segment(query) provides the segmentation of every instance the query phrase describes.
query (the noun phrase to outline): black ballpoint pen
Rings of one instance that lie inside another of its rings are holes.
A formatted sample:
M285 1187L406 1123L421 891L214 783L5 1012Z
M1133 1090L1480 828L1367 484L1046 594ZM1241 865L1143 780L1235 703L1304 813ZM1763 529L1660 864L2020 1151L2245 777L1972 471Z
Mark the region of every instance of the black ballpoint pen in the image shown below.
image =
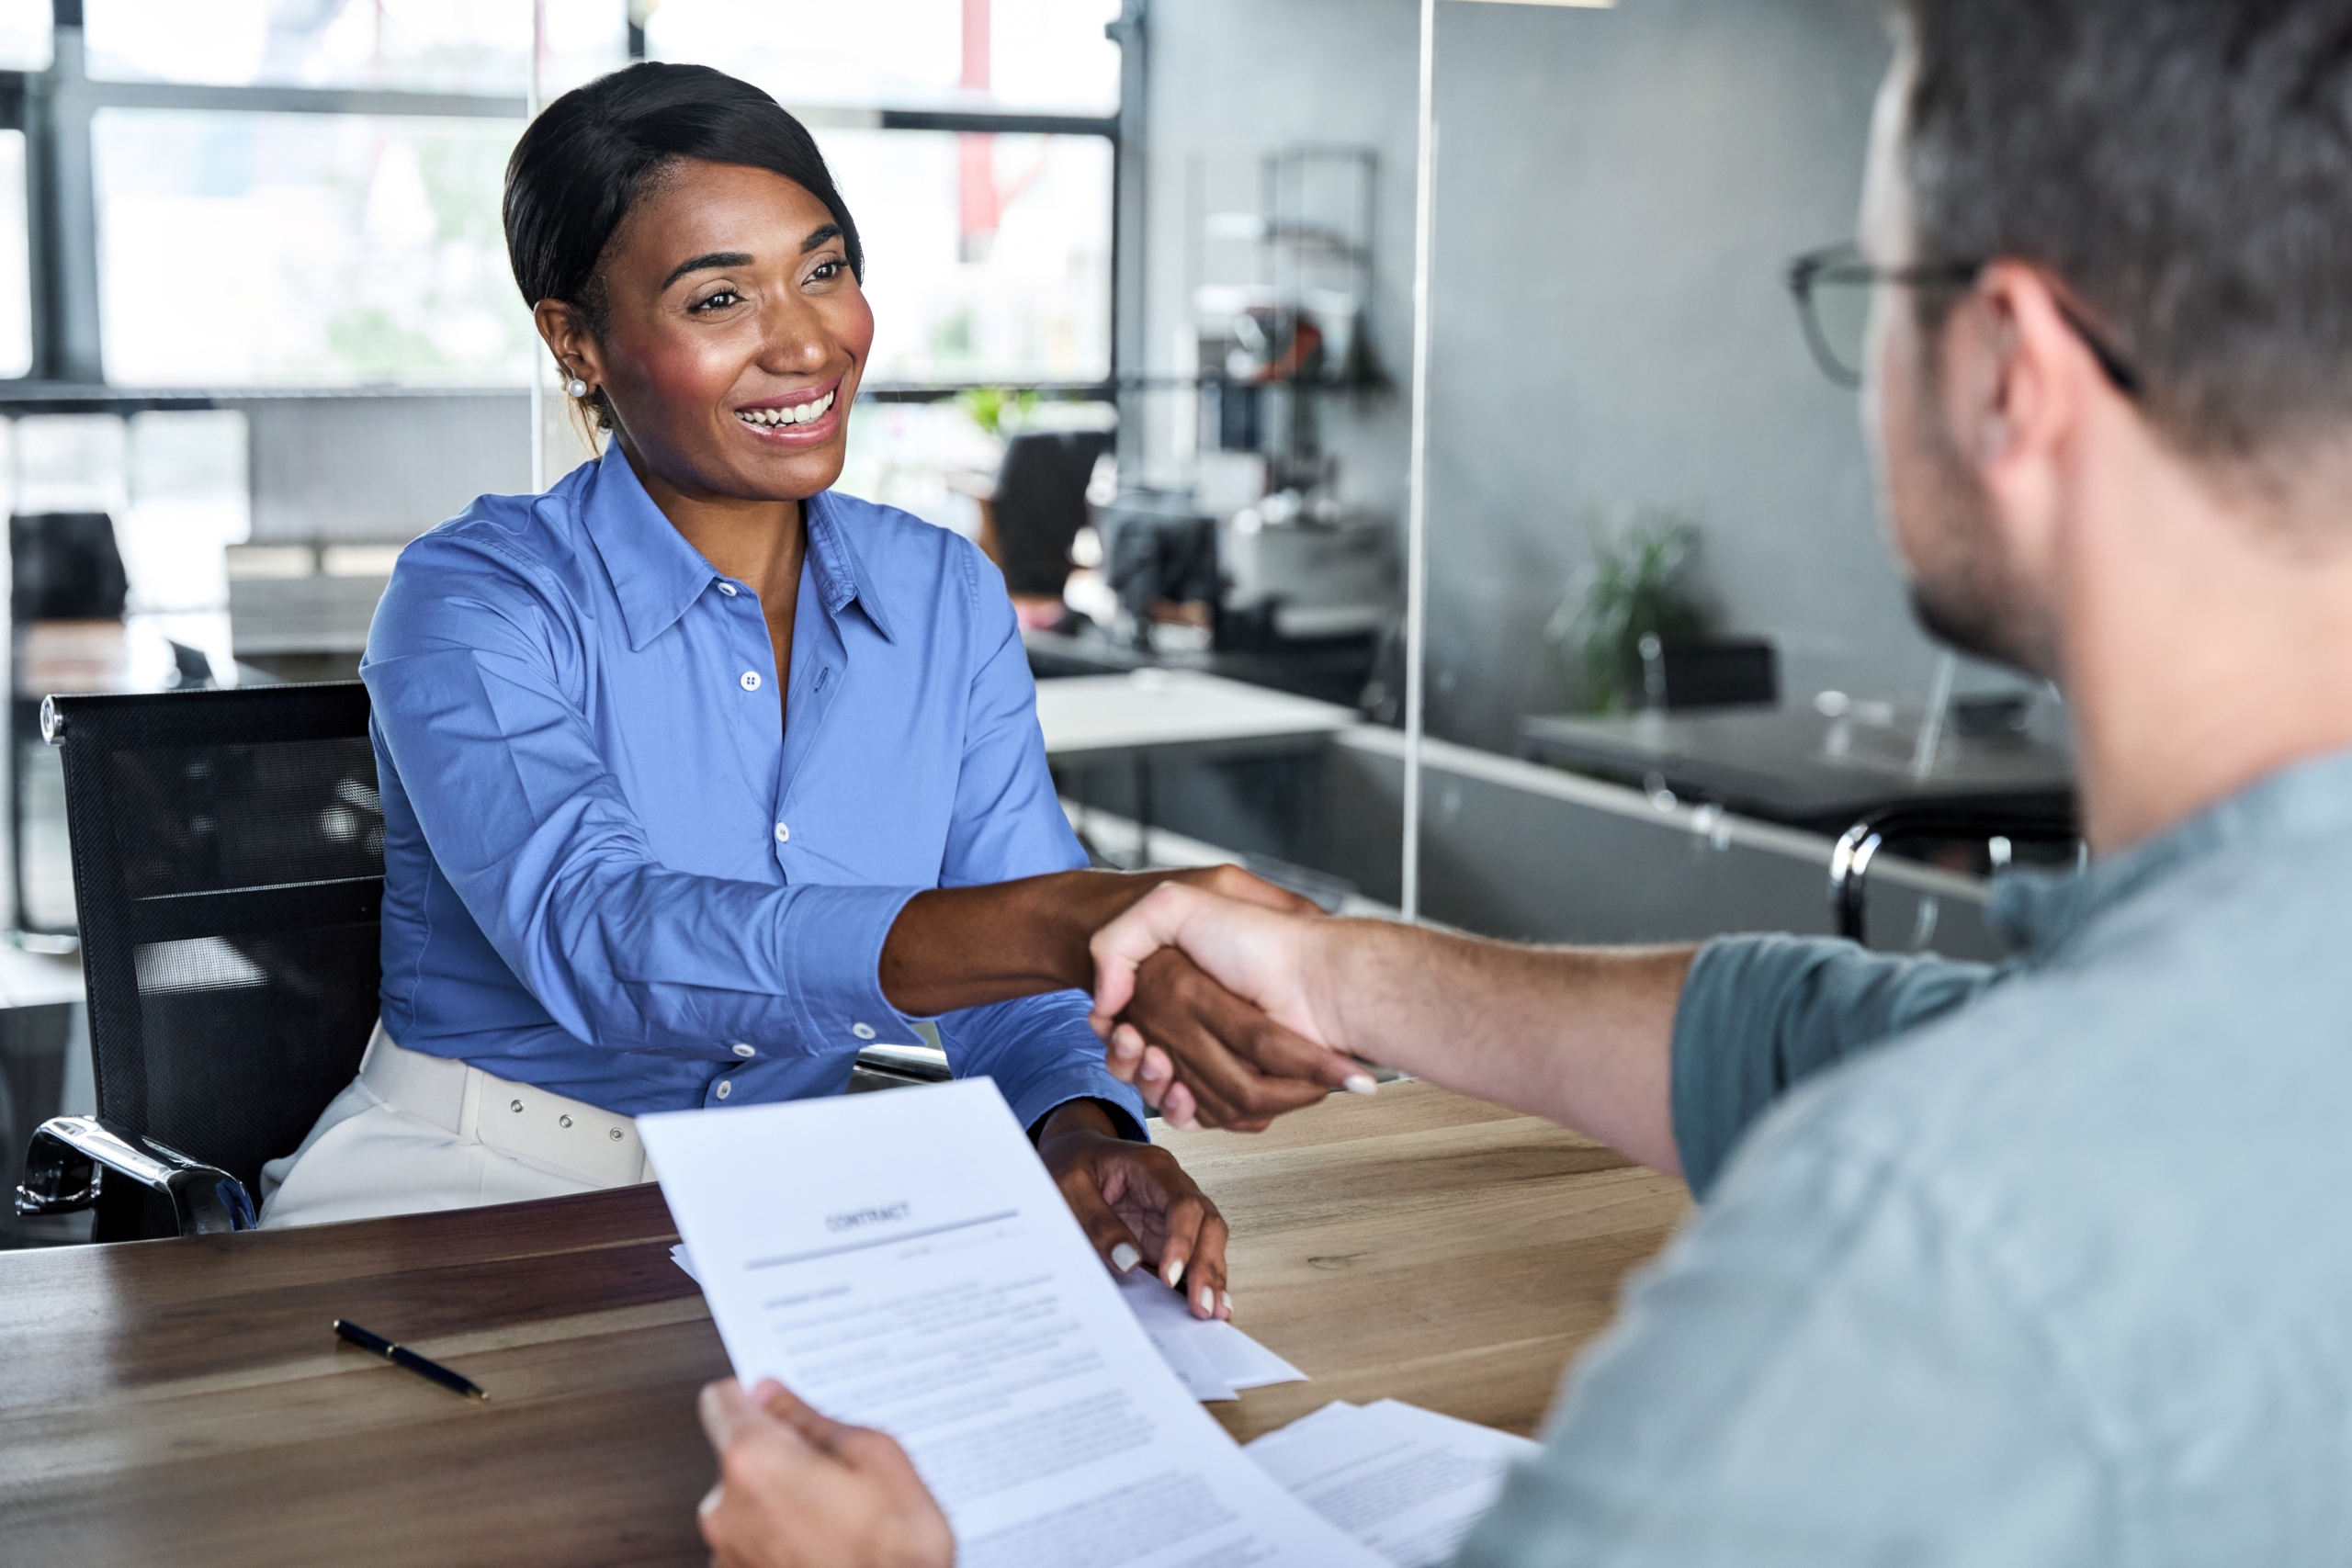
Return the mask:
M487 1393L473 1382L455 1371L346 1320L334 1320L334 1331L340 1339L374 1353L459 1394L486 1401Z

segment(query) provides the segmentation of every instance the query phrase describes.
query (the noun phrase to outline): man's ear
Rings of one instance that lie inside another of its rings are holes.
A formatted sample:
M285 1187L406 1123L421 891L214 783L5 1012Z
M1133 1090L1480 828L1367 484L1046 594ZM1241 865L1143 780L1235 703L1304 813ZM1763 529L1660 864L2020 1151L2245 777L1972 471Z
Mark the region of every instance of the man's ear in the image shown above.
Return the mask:
M541 300L534 309L535 326L566 377L576 376L596 388L603 384L605 371L598 344L588 328L584 313L575 304L550 299Z
M2071 326L2047 275L2018 262L1996 262L1991 265L1945 321L1939 349L1941 406L1955 449L1975 471L2012 546L2043 556L2052 542L2067 457L2080 432L2091 399L2114 395L2088 346Z

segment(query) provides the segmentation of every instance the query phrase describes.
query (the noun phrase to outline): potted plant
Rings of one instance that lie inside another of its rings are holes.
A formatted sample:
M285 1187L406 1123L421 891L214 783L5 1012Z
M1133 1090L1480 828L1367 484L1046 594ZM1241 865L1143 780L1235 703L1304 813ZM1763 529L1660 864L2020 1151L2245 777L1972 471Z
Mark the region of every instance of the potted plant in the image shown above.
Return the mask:
M1685 577L1699 538L1693 519L1669 509L1644 506L1613 527L1597 506L1588 511L1585 524L1593 547L1593 559L1572 577L1567 592L1547 622L1544 635L1575 709L1600 714L1657 706L1650 680L1663 644L1695 640L1704 628L1704 615L1686 587Z

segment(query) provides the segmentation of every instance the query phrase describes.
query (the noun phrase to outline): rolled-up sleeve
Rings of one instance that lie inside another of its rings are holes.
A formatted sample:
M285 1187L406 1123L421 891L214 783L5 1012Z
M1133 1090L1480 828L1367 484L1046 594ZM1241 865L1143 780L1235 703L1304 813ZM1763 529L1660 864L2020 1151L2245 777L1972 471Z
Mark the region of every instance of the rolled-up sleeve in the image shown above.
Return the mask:
M657 860L641 824L601 756L583 708L584 652L526 562L485 576L484 550L428 537L406 555L379 611L364 669L378 743L394 763L437 866L499 955L566 1032L601 1046L697 1060L729 1060L730 1042L808 1043L844 1038L854 1022L895 1017L877 980L881 943L914 888L764 885L673 871Z
M975 665L953 829L944 859L941 886L960 887L1081 868L1089 862L1057 801L1035 710L1035 689L1013 611L994 567L974 550L966 557L977 606ZM1024 1125L1032 1126L1059 1104L1080 1099L1099 1100L1123 1112L1127 1136L1144 1139L1145 1109L1136 1090L1108 1074L1102 1044L1087 1021L1091 1002L1083 991L1065 990L958 1011L937 1021L943 1042L957 1076L989 1076Z
M1923 956L1877 954L1844 940L1770 935L1717 939L1701 951L1683 984L1673 1027L1671 1081L1673 1127L1686 1179L1694 1195L1704 1200L1745 1133L1767 1109L1806 1077L1966 1005L1995 980L1996 966Z

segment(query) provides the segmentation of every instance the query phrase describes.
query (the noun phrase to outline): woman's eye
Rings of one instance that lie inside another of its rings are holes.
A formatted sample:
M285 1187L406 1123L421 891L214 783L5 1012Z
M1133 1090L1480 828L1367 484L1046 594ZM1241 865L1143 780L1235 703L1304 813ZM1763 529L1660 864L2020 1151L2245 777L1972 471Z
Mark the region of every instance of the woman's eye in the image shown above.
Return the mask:
M693 308L695 311L707 311L720 309L740 301L741 297L735 290L723 289L697 302Z
M814 269L808 277L810 282L829 281L845 269L846 263L838 259L828 259Z

